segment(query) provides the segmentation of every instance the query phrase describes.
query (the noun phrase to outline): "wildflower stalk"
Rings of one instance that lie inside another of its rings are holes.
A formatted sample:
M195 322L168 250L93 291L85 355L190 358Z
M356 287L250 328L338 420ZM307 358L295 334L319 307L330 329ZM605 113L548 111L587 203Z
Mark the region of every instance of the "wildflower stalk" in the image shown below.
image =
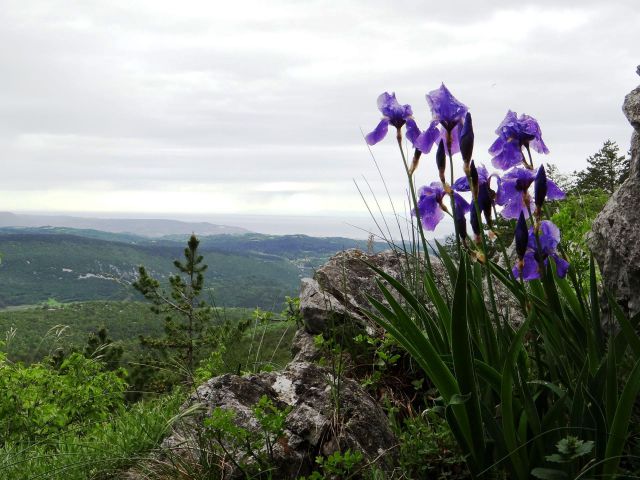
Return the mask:
M401 133L399 130L397 136L397 141L402 158L410 189L411 197L414 209L416 213L418 228L429 273L433 272L429 254L429 249L424 232L422 224L420 220L420 213L418 207L417 197L413 180L412 175L411 175L402 144L402 138Z
M503 331L503 326L498 312L493 283L493 272L490 259L488 257L488 253L486 235L484 230L480 207L477 200L477 189L473 186L471 177L468 169L465 169L468 184L471 191L476 193L472 194L474 198L473 204L473 208L475 208L481 238L483 254L485 257L484 266L485 273L487 281L491 305L495 323Z
M531 153L530 148L527 144L526 146L526 150L529 158L529 163L528 168L531 168L529 169L534 170L534 166L532 157ZM524 159L524 154L523 157ZM526 160L525 163L526 165Z
M499 243L501 252L503 256L505 263L505 265L508 269L510 272L512 269L512 265L505 245L500 235L496 235L498 243ZM493 205L492 203L492 208L494 215L495 218L498 218L498 213L494 203Z
M452 209L452 214L454 222L454 226L456 241L457 251L460 258L461 256L461 246L459 228L456 215L455 197L452 189L449 193ZM453 162L452 158L451 149L451 143L450 132L447 135L447 146L450 169L450 176L451 180L450 185L453 186L454 182Z

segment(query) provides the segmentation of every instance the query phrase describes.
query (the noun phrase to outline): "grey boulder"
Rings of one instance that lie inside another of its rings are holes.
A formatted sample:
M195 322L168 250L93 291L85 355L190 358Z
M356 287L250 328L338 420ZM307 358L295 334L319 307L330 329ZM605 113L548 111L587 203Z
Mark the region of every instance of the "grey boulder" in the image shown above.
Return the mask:
M603 275L605 287L615 296L616 301L632 315L640 311L640 86L626 96L623 107L623 111L634 129L631 144L631 169L629 177L612 196L594 222L588 240L590 247Z
M179 421L162 444L163 451L182 457L182 462L197 462L203 448L198 439L202 431L203 420L217 407L234 410L236 425L260 435L260 427L253 413L253 406L265 395L278 407L291 409L286 418L284 434L275 445L272 478L296 478L310 473L315 464L315 457L349 449L363 453L365 463L374 462L385 471L392 469L397 441L381 408L363 389L356 381L342 377L338 385L330 371L314 363L293 361L281 372L267 372L246 376L228 374L213 378L201 385L181 407L182 411L197 405L201 406L200 411ZM241 472L231 463L227 463L225 473L230 478L241 478Z

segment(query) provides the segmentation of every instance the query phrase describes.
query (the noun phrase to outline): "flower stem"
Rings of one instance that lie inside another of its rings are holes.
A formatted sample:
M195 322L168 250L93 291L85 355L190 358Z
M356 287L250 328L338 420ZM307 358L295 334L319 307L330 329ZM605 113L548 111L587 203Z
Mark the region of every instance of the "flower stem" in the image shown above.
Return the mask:
M534 166L532 156L531 154L529 145L526 145L526 148L529 160L529 163L531 170L534 170Z
M433 272L430 260L429 247L425 236L420 215L415 188L412 176L409 169L403 147L402 146L402 138L400 134L397 137L397 141L402 158L410 189L411 197L416 215L419 232L425 258L429 273L432 274Z
M452 210L452 214L454 222L454 226L456 241L457 250L459 258L461 259L461 247L459 229L456 214L456 210L455 199L454 194L452 188L453 188L454 180L453 163L451 149L451 143L450 134L448 131L447 136L447 146L450 169L450 176L451 180L450 182L451 188L450 192L449 192Z
M495 235L497 236L497 240L500 246L500 249L504 259L505 263L505 265L508 269L510 272L512 269L512 265L504 243L501 235ZM492 207L494 215L494 218L497 219L498 215L497 210L495 204L493 204Z
M491 261L488 256L488 252L486 236L483 226L482 214L477 199L477 192L475 195L473 192L479 189L474 188L471 177L469 172L465 169L465 172L469 188L472 193L473 203L473 207L476 211L476 215L481 238L483 254L485 255L484 270L487 282L489 292L491 307L496 325L502 332L504 329L498 313L492 277L493 273L491 265ZM483 288L480 288L481 291L484 298Z

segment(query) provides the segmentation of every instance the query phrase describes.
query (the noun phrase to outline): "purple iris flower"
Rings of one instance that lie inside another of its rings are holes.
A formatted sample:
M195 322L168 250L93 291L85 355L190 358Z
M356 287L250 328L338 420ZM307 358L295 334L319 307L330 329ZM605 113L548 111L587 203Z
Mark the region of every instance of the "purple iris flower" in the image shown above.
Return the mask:
M444 212L449 211L444 204L444 199L448 196L441 182L432 182L430 185L421 187L418 194L418 202L417 209L424 228L428 231L434 231L439 222L444 218ZM454 193L456 216L460 221L459 216L464 217L469 211L469 205L461 195ZM414 210L413 214L417 214Z
M437 225L444 217L444 212L446 208L442 202L446 195L444 188L440 182L433 182L428 186L423 186L419 191L419 195L417 207L420 218L424 227L428 231L434 231Z
M468 110L468 108L454 97L443 83L439 88L428 93L426 96L427 101L431 109L433 116L433 120L439 122L447 131L451 131L455 127L461 124Z
M430 107L433 116L432 121L428 128L417 137L413 145L424 153L429 153L433 145L441 137L450 148L450 155L460 151L459 139L460 135L460 128L463 123L468 108L454 97L443 83L440 88L430 92L425 96ZM443 126L442 130L438 129L438 125Z
M496 203L504 207L502 211L502 216L506 218L510 218L514 219L518 218L521 212L528 217L528 211L531 200L528 190L536 177L536 173L530 170L522 168L515 168L504 174L498 186ZM565 197L564 192L553 182L547 179L547 198L551 200L558 200Z
M495 131L498 137L489 149L489 153L493 156L492 163L495 168L506 170L522 163L528 165L522 151L523 146L528 152L530 147L539 153L548 155L549 151L544 143L541 136L541 130L536 119L530 116L523 114L518 117L516 113L509 110L504 119Z
M389 123L399 131L403 125L407 125L406 135L412 145L420 134L420 130L412 116L413 114L410 105L400 105L397 100L394 93L385 92L378 96L377 102L378 108L383 116L381 120L374 130L365 136L365 140L370 145L374 145L382 140L387 135Z
M558 255L557 251L557 247L560 241L560 232L557 226L551 222L546 220L541 222L539 229L538 240L536 237L532 226L529 230L528 242L522 265L514 267L512 273L517 279L521 275L524 280L530 281L541 277L541 269L547 266L549 257L555 260L557 274L561 278L565 277L569 267L569 263Z
M468 180L466 176L458 178L453 185L453 189L460 192L465 192L470 191ZM486 183L490 177L489 173L487 169L484 165L478 165L476 169L478 176L478 180L479 184Z
M491 226L491 211L495 198L495 192L491 189L489 184L490 178L495 175L490 175L486 167L482 164L475 168L475 163L471 161L470 176L473 176L472 172L475 170L477 177L478 186L477 195L477 199L479 207L485 218L487 224ZM466 176L457 179L453 185L453 189L458 192L466 192L470 191L468 180Z

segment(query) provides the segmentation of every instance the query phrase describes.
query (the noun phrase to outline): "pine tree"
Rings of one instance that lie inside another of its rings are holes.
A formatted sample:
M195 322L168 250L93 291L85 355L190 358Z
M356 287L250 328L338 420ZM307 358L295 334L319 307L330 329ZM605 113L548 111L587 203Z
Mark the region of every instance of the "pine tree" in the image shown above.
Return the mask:
M630 159L624 155L619 155L619 148L616 142L607 139L599 151L587 159L588 165L587 169L576 173L576 190L581 193L592 192L590 191L601 190L611 195L616 189L629 175L630 163Z
M153 303L152 311L165 317L165 336L160 338L141 337L142 344L165 352L174 350L186 369L184 377L189 380L194 370L197 350L205 344L212 343L215 336L211 326L213 315L213 308L200 298L204 287L204 272L208 267L203 263L203 256L198 253L199 240L192 234L184 251L184 262L175 259L174 264L179 273L169 277L170 292L166 292L161 286L159 281L153 278L142 265L139 269L139 279L132 285Z
M95 332L91 333L83 350L83 355L88 358L92 358L103 362L108 370L114 370L118 368L121 359L124 352L122 346L114 343L108 335L107 329L104 326Z

